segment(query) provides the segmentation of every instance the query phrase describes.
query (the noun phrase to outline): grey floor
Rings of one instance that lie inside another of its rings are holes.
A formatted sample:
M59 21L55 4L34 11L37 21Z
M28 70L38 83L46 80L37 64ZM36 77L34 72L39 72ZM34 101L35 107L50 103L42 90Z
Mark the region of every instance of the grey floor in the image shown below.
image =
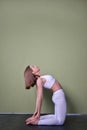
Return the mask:
M0 130L87 130L87 115L76 116L72 115L68 115L66 118L66 120L63 126L30 126L32 125L27 126L25 123L25 119L30 116L32 115L24 114L0 114Z

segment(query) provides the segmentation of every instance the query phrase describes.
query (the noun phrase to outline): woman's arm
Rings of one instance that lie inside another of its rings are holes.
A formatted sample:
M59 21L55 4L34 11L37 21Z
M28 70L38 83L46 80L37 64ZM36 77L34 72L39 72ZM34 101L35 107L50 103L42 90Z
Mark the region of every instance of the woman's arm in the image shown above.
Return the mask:
M36 101L36 106L34 116L36 116L38 119L40 117L40 113L42 104L43 96L43 91L42 80L40 78L37 80L36 87L36 92L37 96Z
M26 123L27 125L32 123L33 122L38 121L38 120L40 116L41 107L42 103L43 95L43 89L42 80L40 78L37 80L36 87L36 91L37 95L36 102L36 106L35 111L32 117L29 117L26 121Z

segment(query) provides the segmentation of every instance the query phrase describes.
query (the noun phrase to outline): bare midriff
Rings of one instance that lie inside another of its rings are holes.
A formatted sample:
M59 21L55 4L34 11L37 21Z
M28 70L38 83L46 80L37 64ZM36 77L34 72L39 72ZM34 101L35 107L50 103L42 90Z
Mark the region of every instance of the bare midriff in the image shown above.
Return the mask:
M62 87L60 83L56 80L52 87L51 88L52 92L54 92L60 89L62 89Z

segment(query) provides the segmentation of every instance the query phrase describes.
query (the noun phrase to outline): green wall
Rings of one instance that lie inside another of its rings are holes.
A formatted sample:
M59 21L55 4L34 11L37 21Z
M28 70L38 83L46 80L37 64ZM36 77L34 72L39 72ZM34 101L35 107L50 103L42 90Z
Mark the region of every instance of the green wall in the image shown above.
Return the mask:
M0 112L26 112L33 113L35 105L35 99L36 93L34 88L30 90L25 90L24 85L24 79L23 74L25 67L29 64L35 64L40 66L42 74L51 74L55 76L55 78L59 80L65 90L68 107L68 113L87 113L87 72L87 35L86 37L87 31L87 0L0 0ZM42 109L42 113L53 112L53 104L51 100L52 93L48 90L44 90L44 99Z

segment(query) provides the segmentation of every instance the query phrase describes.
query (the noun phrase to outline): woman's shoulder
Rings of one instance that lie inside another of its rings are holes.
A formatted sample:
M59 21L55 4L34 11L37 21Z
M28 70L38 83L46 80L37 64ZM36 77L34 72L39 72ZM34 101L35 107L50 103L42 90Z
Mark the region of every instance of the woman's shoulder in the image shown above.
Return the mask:
M43 86L47 79L44 77L41 76L37 79L36 84L37 85Z

